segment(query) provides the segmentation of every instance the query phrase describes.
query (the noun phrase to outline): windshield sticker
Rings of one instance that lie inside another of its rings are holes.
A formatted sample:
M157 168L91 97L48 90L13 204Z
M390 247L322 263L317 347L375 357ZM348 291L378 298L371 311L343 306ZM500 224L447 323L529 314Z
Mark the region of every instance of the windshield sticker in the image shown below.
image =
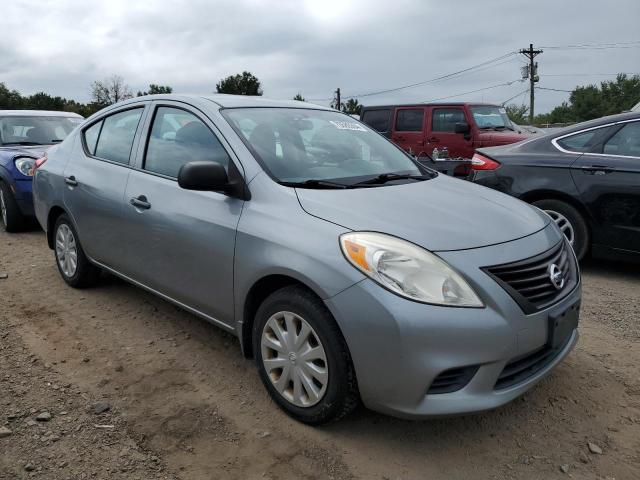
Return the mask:
M330 123L334 125L337 128L342 130L346 130L361 131L367 132L367 130L359 124L357 123L348 122L340 121L330 121Z

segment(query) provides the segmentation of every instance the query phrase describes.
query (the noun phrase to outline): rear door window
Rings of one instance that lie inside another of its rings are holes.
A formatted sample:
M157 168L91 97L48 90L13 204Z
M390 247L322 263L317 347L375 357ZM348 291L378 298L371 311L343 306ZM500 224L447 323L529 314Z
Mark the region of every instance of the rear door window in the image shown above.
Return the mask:
M128 164L130 159L131 151L136 131L144 108L140 107L120 112L104 118L102 128L99 134L95 151L95 156L104 159L123 164Z
M375 110L366 110L363 114L362 121L370 126L375 130L379 132L385 132L389 131L390 123L390 109L377 109Z
M404 132L415 131L419 132L423 130L424 109L400 109L397 111L396 118L395 130Z
M640 157L640 122L633 122L627 124L612 136L609 140L604 143L603 150L604 154L636 157Z

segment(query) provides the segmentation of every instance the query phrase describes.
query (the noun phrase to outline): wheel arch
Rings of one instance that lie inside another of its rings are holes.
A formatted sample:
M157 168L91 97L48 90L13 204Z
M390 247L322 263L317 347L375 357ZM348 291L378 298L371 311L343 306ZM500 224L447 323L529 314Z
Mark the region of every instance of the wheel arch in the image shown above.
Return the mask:
M253 353L252 330L256 312L264 300L270 295L276 291L289 286L299 286L307 290L322 300L322 296L317 293L312 287L303 281L290 275L283 273L269 274L262 277L255 281L248 291L245 297L242 310L241 327L239 330L241 347L243 355L247 358L253 357Z
M50 249L54 249L54 235L53 228L57 220L61 215L67 212L61 207L57 205L52 206L48 212L47 219L46 227L47 242Z
M590 231L592 228L592 220L584 205L573 196L566 193L555 190L545 189L541 189L537 190L531 191L520 196L520 200L524 201L531 204L537 201L544 200L556 200L565 202L575 208L583 217Z

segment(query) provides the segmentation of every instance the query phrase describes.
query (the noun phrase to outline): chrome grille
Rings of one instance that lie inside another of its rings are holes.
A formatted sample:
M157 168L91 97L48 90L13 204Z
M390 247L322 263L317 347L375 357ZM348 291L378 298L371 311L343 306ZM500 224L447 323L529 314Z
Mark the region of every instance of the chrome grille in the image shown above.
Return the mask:
M577 284L579 274L571 247L564 239L548 251L525 260L484 268L483 270L498 282L520 306L527 314L549 307L570 293Z

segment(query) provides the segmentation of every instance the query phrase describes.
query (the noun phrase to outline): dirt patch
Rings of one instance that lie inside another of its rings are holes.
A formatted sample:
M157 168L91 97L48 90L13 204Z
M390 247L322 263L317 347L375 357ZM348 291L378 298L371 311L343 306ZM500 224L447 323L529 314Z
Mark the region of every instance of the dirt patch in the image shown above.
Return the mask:
M252 362L242 358L236 338L143 291L111 277L105 277L97 288L81 291L68 288L59 277L42 232L14 235L0 234L0 271L10 275L0 283L0 343L0 425L12 429L11 435L0 439L0 478L67 478L294 479L418 479L537 478L640 479L640 274L629 267L592 261L583 267L584 297L579 346L551 376L523 397L501 409L479 415L411 423L362 410L343 422L316 429L296 423L280 412L265 393ZM53 419L46 425L27 426L24 420L32 417L31 409L52 409ZM97 428L95 414L87 410L94 402L106 402L112 407L99 422L115 426L111 429ZM589 441L602 449L602 454L590 452ZM61 439L48 442L48 429ZM30 461L35 470L28 472L23 467Z

